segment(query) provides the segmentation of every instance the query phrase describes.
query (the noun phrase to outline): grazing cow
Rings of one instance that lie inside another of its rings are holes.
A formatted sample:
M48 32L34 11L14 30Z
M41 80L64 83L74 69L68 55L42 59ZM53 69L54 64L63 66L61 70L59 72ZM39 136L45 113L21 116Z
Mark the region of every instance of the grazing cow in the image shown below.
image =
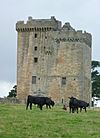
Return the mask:
M86 108L89 107L89 103L86 102L81 100L78 100L79 104L80 111L81 113L82 109L85 109L85 112L87 112Z
M26 109L28 109L29 104L30 106L30 110L32 110L32 103L36 105L39 105L37 106L41 109L39 110L42 110L42 108L44 105L49 106L50 109L52 107L50 105L54 106L54 101L51 100L51 98L45 97L40 97L29 95L28 94L27 100L27 104Z
M69 107L70 113L72 112L73 114L76 110L78 114L78 108L80 108L80 112L83 110L81 109L85 109L85 113L86 111L86 107L90 106L88 105L90 104L84 101L80 100L79 100L74 97L69 97L70 99L69 103Z

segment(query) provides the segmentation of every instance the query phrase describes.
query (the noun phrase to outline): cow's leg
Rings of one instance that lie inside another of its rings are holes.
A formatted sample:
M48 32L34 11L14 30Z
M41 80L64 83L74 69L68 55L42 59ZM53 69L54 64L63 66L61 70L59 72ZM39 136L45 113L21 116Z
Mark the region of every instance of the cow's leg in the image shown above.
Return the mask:
M50 110L51 108L51 106L49 105Z
M51 106L48 104L46 104L46 108L48 109L48 105L51 110Z
M77 114L78 112L78 106L77 108Z
M71 114L71 107L69 107L69 111Z
M70 107L70 113L74 113L74 108L72 107Z
M46 107L48 110L48 105L46 103Z
M80 113L82 111L82 107L80 107Z
M40 105L40 110L42 110L42 105Z
M27 111L29 104L29 102L27 102L26 109Z
M75 108L73 106L72 108L72 113L76 112L75 111Z
M30 110L32 110L32 103L30 103Z
M85 111L86 112L87 112L86 107L84 107Z

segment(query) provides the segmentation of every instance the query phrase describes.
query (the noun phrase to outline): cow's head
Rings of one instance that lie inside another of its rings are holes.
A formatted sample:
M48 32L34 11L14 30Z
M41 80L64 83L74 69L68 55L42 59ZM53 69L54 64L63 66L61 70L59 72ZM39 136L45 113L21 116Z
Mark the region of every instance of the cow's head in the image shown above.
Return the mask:
M73 99L77 99L75 97L71 96L72 97L67 97L72 100Z
M53 107L55 103L53 102L55 101L51 101L51 103L52 107Z

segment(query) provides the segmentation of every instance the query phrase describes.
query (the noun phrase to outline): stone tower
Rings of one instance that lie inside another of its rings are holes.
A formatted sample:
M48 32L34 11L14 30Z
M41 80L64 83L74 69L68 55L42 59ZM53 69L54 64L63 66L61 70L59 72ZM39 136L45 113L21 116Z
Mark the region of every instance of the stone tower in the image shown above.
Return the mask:
M86 32L82 32L81 30L77 30L77 31L73 28L71 26L69 22L65 23L62 27L61 21L56 20L53 16L49 19L32 19L32 17L29 17L27 22L22 21L18 21L16 24L16 31L18 32L17 39L17 93L17 97L22 100L26 99L27 95L31 94L34 95L45 96L52 97L53 101L60 102L64 100L68 99L69 96L74 96L78 98L86 101L89 102L91 95L91 40L91 34Z

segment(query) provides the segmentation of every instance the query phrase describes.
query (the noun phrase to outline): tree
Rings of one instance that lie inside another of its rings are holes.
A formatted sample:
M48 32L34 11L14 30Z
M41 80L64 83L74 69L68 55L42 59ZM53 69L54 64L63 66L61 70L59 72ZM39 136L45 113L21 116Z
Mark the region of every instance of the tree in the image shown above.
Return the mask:
M98 67L100 67L100 62L98 61L92 61L91 67L93 70Z
M10 91L8 96L6 97L16 97L17 93L17 85L14 85L13 89Z
M99 73L100 66L100 62L98 61L92 61L91 68L91 73L92 87L92 97L97 96L95 97L100 97L100 71Z

